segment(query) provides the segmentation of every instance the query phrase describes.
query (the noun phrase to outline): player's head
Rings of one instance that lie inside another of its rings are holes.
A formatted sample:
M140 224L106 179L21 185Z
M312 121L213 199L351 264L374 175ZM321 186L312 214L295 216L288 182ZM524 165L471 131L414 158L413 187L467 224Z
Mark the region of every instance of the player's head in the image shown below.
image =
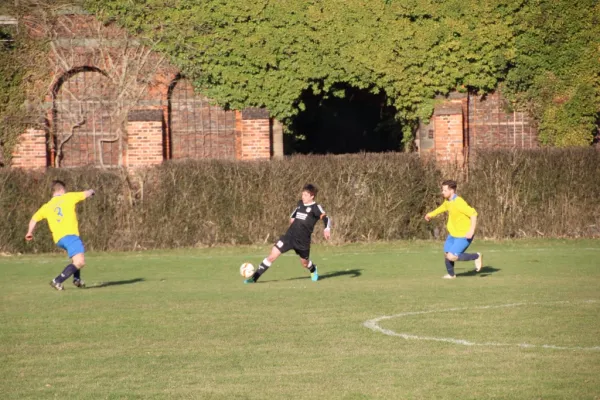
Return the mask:
M62 194L66 193L66 186L64 182L60 180L53 180L51 186L51 188L53 195Z
M450 199L456 192L457 187L457 183L455 181L451 180L446 180L442 182L442 194L445 199Z
M305 184L302 190L302 200L304 203L308 203L314 200L315 197L318 192L318 188L315 185L311 184Z

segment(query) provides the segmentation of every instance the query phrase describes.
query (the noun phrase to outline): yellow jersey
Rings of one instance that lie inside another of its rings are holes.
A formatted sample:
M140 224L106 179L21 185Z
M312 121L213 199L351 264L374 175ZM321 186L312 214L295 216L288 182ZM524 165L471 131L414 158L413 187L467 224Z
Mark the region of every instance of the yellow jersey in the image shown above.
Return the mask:
M438 215L447 211L449 216L448 217L447 228L450 235L454 237L465 237L471 226L471 222L470 217L478 215L475 209L468 205L464 199L458 196L454 196L451 200L444 200L441 206L429 213L427 215L433 218Z
M52 232L54 242L57 243L64 237L68 235L75 235L79 236L78 223L75 208L76 204L86 198L85 192L70 192L62 195L53 197L50 201L45 204L33 215L32 219L38 222L46 218L51 232Z

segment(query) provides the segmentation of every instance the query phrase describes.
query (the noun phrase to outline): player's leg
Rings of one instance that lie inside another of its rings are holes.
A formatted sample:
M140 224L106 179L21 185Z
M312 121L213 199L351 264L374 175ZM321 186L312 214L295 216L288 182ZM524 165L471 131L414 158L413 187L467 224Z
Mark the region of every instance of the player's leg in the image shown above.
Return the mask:
M60 274L50 282L50 285L57 290L64 290L63 282L85 265L84 252L83 244L82 243L78 236L71 235L63 238L57 243L58 247L65 249L72 260L70 264L66 266Z
M472 242L473 238L469 239L463 238L457 238L454 243L452 251L457 257L457 261L475 261L476 271L480 272L482 265L482 258L481 253L465 253L465 252Z
M75 266L76 266L77 270L74 272L73 277L73 285L79 288L83 288L85 287L85 283L81 278L81 270L85 265L85 257L83 252L77 254L73 256L72 261Z
M270 267L275 260L283 253L284 253L290 249L290 244L285 236L278 240L271 250L270 254L261 262L258 268L252 276L244 281L244 283L255 283Z
M449 234L444 245L445 262L445 266L448 273L442 278L447 279L451 279L455 278L454 265L455 260L456 261L457 257L453 254L451 252L455 239L455 238Z
M254 273L253 277L255 282L270 268L272 264L282 253L276 246L273 246L269 255L260 263L258 268L256 272Z
M306 249L295 249L296 254L300 257L300 261L303 267L307 269L311 274L311 281L318 281L319 277L318 270L317 266L310 259L310 248Z

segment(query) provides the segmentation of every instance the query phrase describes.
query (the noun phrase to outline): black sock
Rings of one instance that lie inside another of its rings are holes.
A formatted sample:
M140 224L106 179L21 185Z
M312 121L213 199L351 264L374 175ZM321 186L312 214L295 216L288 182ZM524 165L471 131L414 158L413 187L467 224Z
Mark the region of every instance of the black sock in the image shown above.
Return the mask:
M270 262L265 258L260 264L257 270L254 274L253 277L256 282L260 277L263 273L264 274L271 265L271 262Z
M475 253L462 253L458 255L458 261L473 261L479 258L479 254Z
M81 274L79 269L78 269L74 272L73 276L74 280L80 280L81 278Z
M54 280L54 281L58 283L62 283L78 270L77 269L74 264L68 264L70 265L66 266L62 273L57 276Z
M455 275L454 270L454 262L447 259L445 259L445 263L447 271L450 276L454 276Z
M312 273L314 273L316 269L317 266L316 265L311 262L313 261L309 261L308 270Z

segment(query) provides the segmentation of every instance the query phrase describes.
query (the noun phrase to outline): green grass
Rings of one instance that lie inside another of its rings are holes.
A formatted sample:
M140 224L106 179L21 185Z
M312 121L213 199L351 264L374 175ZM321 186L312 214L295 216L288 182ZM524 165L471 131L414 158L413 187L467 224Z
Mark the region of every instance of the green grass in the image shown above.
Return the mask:
M79 398L84 399L575 399L600 399L600 350L589 349L600 345L600 242L592 240L569 241L543 240L535 241L493 242L476 241L471 250L485 252L485 269L478 275L470 273L473 263L457 263L459 278L450 282L440 278L445 273L440 242L408 242L334 247L316 246L312 252L323 279L314 284L293 254L282 256L256 285L243 285L237 268L246 260L257 265L268 252L268 247L239 247L110 254L90 253L82 275L90 288L81 291L68 283L64 292L53 291L47 283L67 264L64 256L51 255L0 257L0 398L9 399ZM418 340L386 335L364 327L365 321L384 316L396 316L379 322L381 329L416 336ZM468 346L422 338L458 338L475 344ZM569 349L544 348L545 344ZM420 311L434 312L397 316ZM525 342L534 347L518 347Z

